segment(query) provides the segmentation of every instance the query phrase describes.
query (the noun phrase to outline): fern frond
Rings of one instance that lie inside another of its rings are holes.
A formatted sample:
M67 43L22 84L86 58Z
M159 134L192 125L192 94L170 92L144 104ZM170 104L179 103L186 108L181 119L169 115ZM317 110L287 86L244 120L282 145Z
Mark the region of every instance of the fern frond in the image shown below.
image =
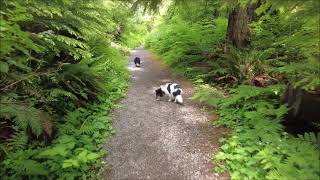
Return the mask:
M8 103L10 104L2 104L0 110L0 114L2 118L12 119L16 125L17 125L20 130L26 131L28 127L30 127L33 133L37 135L37 136L40 135L43 129L42 128L40 115L41 111L31 106L27 105L23 105L12 103Z
M315 145L319 148L320 151L320 133L316 133L318 134L311 132L309 133L305 133L302 135L299 134L298 137L298 139L302 140L300 141L305 141Z
M25 131L19 131L15 133L9 140L7 144L11 150L23 150L28 144L28 137Z
M53 88L55 89L51 89L47 90L48 94L48 99L47 97L46 101L58 101L57 97L67 97L73 100L78 100L78 98L72 93L63 89Z

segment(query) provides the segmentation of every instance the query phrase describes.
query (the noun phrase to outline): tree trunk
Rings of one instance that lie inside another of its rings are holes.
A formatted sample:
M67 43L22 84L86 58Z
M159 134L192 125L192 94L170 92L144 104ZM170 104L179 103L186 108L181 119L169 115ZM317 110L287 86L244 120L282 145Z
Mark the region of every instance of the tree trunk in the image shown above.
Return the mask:
M249 23L255 18L255 14L254 12L256 8L260 6L260 2L259 1L256 3L250 4L244 7L240 7L240 6L236 7L229 15L228 20L228 24L226 40L225 49L226 54L228 51L228 46L231 45L241 50L244 50L249 44L250 31L249 30Z

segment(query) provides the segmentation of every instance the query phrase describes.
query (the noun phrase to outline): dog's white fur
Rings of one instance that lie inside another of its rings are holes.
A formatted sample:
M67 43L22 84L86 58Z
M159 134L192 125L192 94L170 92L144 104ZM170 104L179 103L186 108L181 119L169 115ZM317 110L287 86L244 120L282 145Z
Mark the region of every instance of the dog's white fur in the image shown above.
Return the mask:
M183 100L182 95L177 95L175 98L175 102L180 102L178 103L183 104Z
M174 100L175 103L178 103L183 104L183 100L182 95L183 92L181 88L175 88L175 86L179 86L179 85L175 83L166 83L165 85L161 85L160 87L161 89L165 94L165 95L169 96L169 100L168 101L170 102ZM179 95L175 96L174 97L173 93L178 91L179 89L181 93ZM170 88L169 86L170 91L169 93L168 88L169 84L170 84Z

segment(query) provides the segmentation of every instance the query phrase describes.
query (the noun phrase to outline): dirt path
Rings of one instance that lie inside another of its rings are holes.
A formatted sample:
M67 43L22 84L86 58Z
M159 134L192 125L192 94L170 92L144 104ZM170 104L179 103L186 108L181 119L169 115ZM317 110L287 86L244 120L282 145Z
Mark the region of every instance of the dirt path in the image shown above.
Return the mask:
M193 180L222 179L230 179L225 175L219 175L212 172L213 165L211 163L212 154L218 151L218 140L223 130L221 129L212 127L212 123L207 113L201 112L199 107L194 103L187 99L192 96L193 90L190 82L183 79L174 77L169 71L167 67L155 60L153 56L148 51L141 49L135 49L129 60L129 68L131 72L131 79L127 98L123 99L121 103L121 108L117 109L113 114L113 125L116 130L116 134L112 138L108 140L107 148L109 152L106 161L108 164L106 168L106 179L126 179L130 180L141 179L170 179L174 180L187 179ZM154 91L158 86L168 82L176 82L182 85L184 92L185 105L181 106L174 103L168 102L166 98L161 101L156 101ZM141 57L142 61L142 68L136 68L133 63L133 58L137 56Z

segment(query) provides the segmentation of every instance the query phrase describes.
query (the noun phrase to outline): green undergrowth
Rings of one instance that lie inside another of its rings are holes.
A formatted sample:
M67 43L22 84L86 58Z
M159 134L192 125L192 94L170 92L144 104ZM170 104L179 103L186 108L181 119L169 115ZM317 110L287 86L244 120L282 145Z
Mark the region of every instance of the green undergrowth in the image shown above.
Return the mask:
M104 85L108 91L102 95L98 96L98 101L85 107L78 108L69 112L60 120L56 122L58 131L54 140L48 145L37 141L26 144L28 140L23 132L17 135L13 141L15 149L7 152L5 160L1 164L1 175L7 179L17 179L21 178L34 179L72 179L76 178L89 179L96 178L102 174L96 174L101 169L101 158L106 155L106 151L103 147L107 136L113 133L111 122L110 111L115 107L118 100L126 94L128 73L124 65L124 60L120 63L114 63L119 69L115 72L118 76L113 75L112 82ZM109 71L105 76L112 75Z
M103 147L107 136L114 132L111 125L110 111L116 106L117 101L125 95L127 87L128 73L124 65L126 63L122 60L115 63L109 62L115 65L110 69L104 69L104 75L112 78L103 86L107 91L98 97L98 101L85 107L78 108L72 111L67 112L65 116L56 123L57 132L53 141L48 145L43 142L34 141L28 143L28 139L24 132L17 134L11 144L15 149L6 152L6 158L0 163L1 167L0 173L3 179L17 179L21 178L34 179L71 179L80 178L85 179L102 178L101 165L101 159L106 155L106 151ZM114 50L110 50L114 53L118 54L118 58L126 59Z
M161 24L147 36L145 46L160 56L161 56L165 63L174 68L176 73L191 78L200 75L209 74L211 70L212 62L211 63L212 57L217 51L223 50L219 46L223 40L223 35L226 31L227 22L226 18L210 19L204 19L198 22L188 22L180 17L176 17L169 22ZM217 46L217 48L212 48L212 46Z
M265 88L243 85L229 91L227 96L220 90L204 85L199 87L197 92L193 98L198 99L205 103L217 108L217 112L219 115L219 120L215 121L215 125L221 126L225 126L232 129L232 134L219 140L222 144L220 152L214 156L213 160L216 165L215 172L223 172L227 170L231 175L232 179L279 179L283 180L302 179L317 179L320 174L320 167L318 161L320 157L320 134L311 133L295 136L286 133L281 122L284 116L287 112L287 106L279 103L279 96L285 86L279 85L273 85Z
M172 67L177 74L182 75L192 80L199 87L193 98L203 103L208 107L214 107L219 117L214 126L227 127L231 129L230 135L221 139L221 151L213 157L216 172L222 172L226 171L231 174L231 179L239 180L248 179L273 179L284 180L319 179L320 175L319 135L313 132L295 135L287 133L282 123L290 107L281 100L288 83L305 92L317 93L320 86L319 75L319 25L319 13L313 7L320 4L315 1L276 1L272 0L260 1L253 20L248 26L250 32L249 41L245 48L236 47L237 45L227 40L230 35L228 30L234 30L228 21L237 6L244 6L256 1L245 0L228 2L224 1L207 1L184 1L184 3L176 2L170 5L165 15L158 18L159 23L154 28L146 39L146 46L160 56L163 61ZM236 17L234 21L241 21L241 17ZM318 124L317 120L309 120Z
M0 57L0 171L1 179L104 179L100 175L101 160L107 152L103 147L107 136L113 132L111 124L110 112L116 105L118 100L126 94L129 73L126 67L127 54L126 49L138 44L141 38L136 38L129 42L124 38L130 33L130 38L140 31L138 27L134 29L135 19L127 2L103 1L99 0L85 1L64 0L54 1L35 0L31 1L17 0L2 0L0 4L1 8L0 19L0 36L1 40ZM131 31L126 26L130 27L135 31Z
M6 159L1 163L4 171L7 176L9 175L8 179L15 179L23 177L34 179L50 178L51 179L73 179L77 177L86 178L91 178L96 177L96 172L101 168L101 159L105 154L103 147L106 136L113 132L109 115L106 110L110 109L112 106L110 101L99 104L94 104L87 108L80 108L67 114L66 116L58 126L59 130L57 137L50 146L46 146L35 144L31 144L27 150L23 149L8 153Z

